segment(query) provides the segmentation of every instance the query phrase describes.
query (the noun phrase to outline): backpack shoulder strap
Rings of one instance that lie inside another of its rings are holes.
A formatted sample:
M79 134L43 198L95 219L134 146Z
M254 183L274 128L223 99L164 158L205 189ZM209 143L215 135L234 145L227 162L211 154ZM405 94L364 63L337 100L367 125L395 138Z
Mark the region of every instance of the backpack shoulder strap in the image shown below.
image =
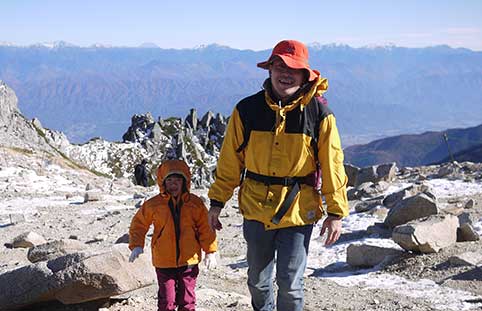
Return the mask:
M239 153L245 149L249 141L251 131L253 127L252 122L253 124L252 118L256 117L253 112L253 106L260 104L264 99L264 91L261 91L253 95L244 99L238 103L237 107L240 117L242 123L244 128L243 135L243 141L241 145L237 148L236 152Z
M244 129L243 134L243 141L241 145L236 149L237 154L238 153L244 150L246 147L248 143L250 136L251 131L252 129L249 120L249 118L246 118L243 122Z
M305 107L305 122L307 122L308 134L312 138L311 143L315 155L319 154L318 153L318 146L320 125L322 120L333 112L328 108L328 104L326 99L322 96L319 97L313 97L309 104ZM316 161L318 165L318 160L316 156Z
M318 163L317 157L318 151L318 147L319 125L321 121L320 118L320 108L318 102L314 96L304 110L304 118L308 132L308 134L311 138L311 146L313 149L315 157L315 161Z

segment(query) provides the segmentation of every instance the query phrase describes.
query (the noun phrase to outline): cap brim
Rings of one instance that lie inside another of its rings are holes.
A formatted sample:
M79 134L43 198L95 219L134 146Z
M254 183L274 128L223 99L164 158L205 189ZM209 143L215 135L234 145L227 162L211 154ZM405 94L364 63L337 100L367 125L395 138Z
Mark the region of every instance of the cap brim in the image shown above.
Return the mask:
M268 70L269 69L270 61L270 60L262 62L261 62L257 64L257 67L261 67L260 68Z
M303 69L308 71L309 75L308 79L309 81L313 81L314 80L320 76L320 74L317 70L313 70L303 62L295 59L291 57L283 55L277 55L270 57L270 59L266 61L258 63L256 67L262 68L268 70L271 63L274 57L278 57L282 59L285 64L290 68L295 69Z

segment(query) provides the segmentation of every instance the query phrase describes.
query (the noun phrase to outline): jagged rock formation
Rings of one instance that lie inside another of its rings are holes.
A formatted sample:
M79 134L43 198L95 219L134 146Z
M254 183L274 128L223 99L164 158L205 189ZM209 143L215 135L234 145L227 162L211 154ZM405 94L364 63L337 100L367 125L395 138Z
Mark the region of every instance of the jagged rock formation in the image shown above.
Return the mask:
M197 112L193 109L185 120L177 118L159 119L156 122L150 113L133 116L131 125L123 136L123 142L109 142L97 137L83 145L72 145L63 133L44 128L39 120L35 118L31 121L27 120L20 112L17 105L18 100L13 90L0 80L0 146L14 148L31 152L35 151L46 152L52 155L67 157L74 161L86 167L113 177L128 177L132 176L134 166L143 159L147 159L151 170L151 184L155 184L156 169L163 160L171 158L183 159L190 165L193 175L193 186L198 187L206 187L213 181L213 172L226 127L226 119L220 114L215 115L211 112L206 113L199 122L197 118Z
M226 126L226 119L220 114L214 115L210 110L198 121L196 109L191 109L185 120L174 118L163 119L161 118L156 122L150 113L142 115L134 115L131 121L131 125L123 136L124 142L136 144L145 151L145 156L151 164L154 164L154 169L161 162L166 159L173 158L182 159L190 164L193 174L193 184L196 186L207 186L213 179L212 172L214 168L217 156L222 143Z
M173 117L165 119L160 118L156 121L150 113L134 115L131 120L131 124L123 136L123 142L110 142L99 139L94 139L83 145L69 145L66 151L69 157L86 166L101 172L118 177L127 177L132 176L135 165L144 159L148 160L148 167L151 172L150 184L155 184L156 169L163 160L176 158L185 160L191 167L193 186L198 187L207 187L213 180L213 173L226 128L226 118L219 114L215 115L209 111L198 121L196 109L192 109L185 120Z
M0 145L5 147L18 148L29 151L38 150L47 152L53 154L57 154L59 150L66 147L69 143L65 135L59 132L49 130L43 128L38 119L30 121L25 118L18 109L18 100L14 91L0 80Z

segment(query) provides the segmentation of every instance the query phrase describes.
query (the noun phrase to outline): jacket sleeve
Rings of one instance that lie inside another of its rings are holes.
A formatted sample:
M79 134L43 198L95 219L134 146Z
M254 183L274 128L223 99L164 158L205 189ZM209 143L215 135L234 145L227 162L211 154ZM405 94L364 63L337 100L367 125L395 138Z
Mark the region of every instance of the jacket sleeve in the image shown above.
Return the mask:
M343 151L341 147L341 143L334 115L330 114L321 121L318 144L318 157L321 165L322 173L322 192L326 202L328 213L344 217L349 215L349 210L346 187L348 181L343 164L344 158Z
M208 221L208 210L200 199L198 205L196 209L196 224L198 235L199 242L203 251L208 254L211 253L216 252L218 248L217 245L216 233L210 227Z
M137 212L133 218L130 225L129 234L129 249L133 249L136 247L140 247L144 248L145 240L145 236L152 222L152 207L151 209L146 201L142 206Z
M215 181L210 188L208 195L212 203L214 201L220 202L223 206L231 197L235 188L239 185L241 172L244 168L244 150L240 152L235 152L242 143L244 138L244 128L237 108L235 108L229 120L228 125L221 149L215 175Z

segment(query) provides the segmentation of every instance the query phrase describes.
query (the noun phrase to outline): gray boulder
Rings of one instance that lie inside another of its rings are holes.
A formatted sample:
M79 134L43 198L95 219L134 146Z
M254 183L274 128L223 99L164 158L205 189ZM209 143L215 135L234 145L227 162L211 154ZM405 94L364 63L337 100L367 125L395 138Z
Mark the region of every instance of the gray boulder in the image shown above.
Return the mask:
M378 200L369 200L357 202L354 207L355 211L358 213L365 212L370 210L378 206L382 205L382 200Z
M84 197L84 203L95 201L101 201L103 197L102 194L103 193L99 190L95 189L94 190L90 190L85 192Z
M12 244L13 248L29 248L34 246L43 244L47 242L44 237L34 232L26 232L21 234L14 238Z
M466 202L464 207L467 209L472 209L475 205L475 201L474 199L470 199Z
M455 255L449 258L448 261L451 265L456 266L476 266L480 263L482 263L482 252L466 252L466 253Z
M155 280L155 273L148 257L144 253L132 263L127 262L130 252L125 244L118 244L108 251L104 253L89 255L74 253L48 261L38 262L0 275L0 307L9 310L13 310L25 307L41 302L57 300L65 304L74 304L106 298L124 293L153 284Z
M456 243L457 237L458 217L451 215L433 215L426 218L417 220L394 228L392 235L392 239L404 249L411 251L423 253L432 253L437 252L441 249L447 247Z
M425 192L429 190L429 186L422 184L415 184L398 191L390 194L385 197L382 204L388 208L390 208L394 206L400 201L406 198L418 194L416 193Z
M413 220L432 215L438 214L439 211L436 203L434 199L430 197L423 193L421 193L414 196L405 199L396 204L397 205L390 209L387 216L384 221L386 225L392 228L408 222Z
M454 177L460 173L461 167L457 162L450 162L452 163L447 163L441 166L438 171L437 173L437 177L440 178L447 178Z
M349 164L344 164L345 171L348 178L348 181L347 186L355 186L360 168L356 166Z
M394 248L381 247L373 245L361 244L350 244L347 249L347 262L350 266L359 267L372 267L377 265L381 263L386 259L393 257L400 256L403 252L403 250Z
M457 230L457 242L476 241L480 240L480 236L479 235L475 230L470 223L463 223Z
M366 182L371 182L376 183L380 181L392 181L395 177L397 169L396 163L392 163L382 164L373 166L365 167L359 170L355 185L357 186L362 184Z
M87 250L87 246L83 243L79 241L72 239L63 239L31 247L27 253L27 257L29 261L33 263L41 261L45 261L49 260L72 253L81 252Z

